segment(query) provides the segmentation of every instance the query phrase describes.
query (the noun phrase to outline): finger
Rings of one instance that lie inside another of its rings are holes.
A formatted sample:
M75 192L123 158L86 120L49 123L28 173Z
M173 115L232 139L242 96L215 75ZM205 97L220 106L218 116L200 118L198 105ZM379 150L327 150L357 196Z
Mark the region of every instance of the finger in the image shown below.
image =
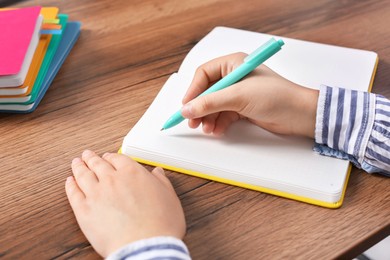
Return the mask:
M86 196L91 192L92 192L95 186L98 182L98 180L94 172L90 170L84 162L79 158L75 158L72 162L72 171L79 187L83 192Z
M223 56L212 60L204 64L197 68L190 86L182 100L183 104L188 102L196 97L203 92L209 87L212 82L215 82L225 76L241 64L243 60L247 55L243 53L236 53L229 55Z
M67 197L72 208L75 213L78 212L81 207L82 207L86 197L85 196L84 194L78 186L75 180L72 176L69 176L66 180L65 184L65 188L67 196Z
M152 173L156 175L156 173L159 177L161 175L166 176L164 169L160 167L155 167L152 171Z
M235 112L227 111L229 112L226 112L220 113L219 117L216 119L215 126L213 133L215 135L219 136L223 134L232 123L240 119L240 116Z
M152 171L151 173L160 181L166 186L170 189L174 190L172 185L170 181L166 176L164 170L160 167L155 167Z
M188 122L189 127L194 129L195 128L199 127L200 123L201 125L202 119L200 118L196 118L194 119L189 119Z
M113 166L108 162L102 158L92 151L88 150L85 150L82 154L82 158L83 160L91 171L92 171L97 175L98 179L100 179L104 178L108 174L113 173L115 170Z
M224 111L237 111L241 106L242 102L240 96L240 91L237 91L236 85L232 85L232 86L207 95L201 96L189 102L183 106L181 110L182 116L188 119L199 118L212 114Z
M132 160L129 156L121 154L113 153L108 153L104 154L103 158L111 164L116 170L127 169L131 171L131 172L135 172L141 168L143 168L143 167L139 165L136 161Z
M211 134L214 130L215 126L215 122L219 115L219 113L213 113L215 114L208 115L202 118L202 128L203 132L207 134Z

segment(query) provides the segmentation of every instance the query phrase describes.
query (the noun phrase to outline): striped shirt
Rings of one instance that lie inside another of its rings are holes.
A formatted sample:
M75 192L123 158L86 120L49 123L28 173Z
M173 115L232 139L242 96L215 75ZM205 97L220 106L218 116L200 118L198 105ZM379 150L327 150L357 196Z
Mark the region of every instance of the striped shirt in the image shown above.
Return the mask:
M190 260L191 258L188 250L185 244L179 239L172 237L167 237L163 236L161 237L154 237L133 242L121 248L109 255L106 259L109 260L143 260L147 259L154 260Z
M390 101L382 96L360 91L325 86L321 86L318 102L315 135L315 143L314 150L321 154L349 160L357 167L371 173L375 172L390 176Z

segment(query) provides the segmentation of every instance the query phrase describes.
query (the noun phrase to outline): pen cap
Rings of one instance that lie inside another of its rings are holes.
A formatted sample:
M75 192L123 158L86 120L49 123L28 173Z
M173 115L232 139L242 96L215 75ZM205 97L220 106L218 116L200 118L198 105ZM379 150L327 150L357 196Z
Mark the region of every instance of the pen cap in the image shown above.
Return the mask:
M254 51L244 59L244 62L249 63L254 63L258 66L281 49L281 48L284 44L283 40L276 40L272 37L271 39L262 45Z

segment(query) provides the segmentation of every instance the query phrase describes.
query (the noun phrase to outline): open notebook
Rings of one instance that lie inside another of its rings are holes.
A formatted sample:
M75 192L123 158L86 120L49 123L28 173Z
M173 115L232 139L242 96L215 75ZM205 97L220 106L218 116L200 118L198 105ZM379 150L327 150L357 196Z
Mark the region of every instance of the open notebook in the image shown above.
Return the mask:
M181 100L185 93L198 66L213 58L240 51L249 53L272 37L284 40L285 44L280 52L269 59L265 64L281 75L296 83L308 87L317 88L322 84L366 91L370 89L374 76L378 59L377 54L372 52L309 42L218 26L207 35L188 53L178 72L171 75L149 108L124 139L121 152L130 156L140 162L158 166L184 173L276 195L330 208L336 208L341 206L350 171L350 162L315 154L312 149L314 140L272 134L253 125L246 121L241 121L232 125L223 137L208 136L202 133L201 129L190 129L185 122L166 131L160 131L163 124L182 105Z

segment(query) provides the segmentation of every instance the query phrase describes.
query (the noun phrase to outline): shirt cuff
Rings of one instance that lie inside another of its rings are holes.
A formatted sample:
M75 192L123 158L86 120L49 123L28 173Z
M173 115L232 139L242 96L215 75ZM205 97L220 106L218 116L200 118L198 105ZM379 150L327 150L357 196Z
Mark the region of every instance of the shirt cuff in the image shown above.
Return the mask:
M374 123L368 143L366 148L365 157L361 167L369 173L377 172L390 177L390 100L380 95L376 95L375 115L374 119Z
M187 260L191 259L189 252L186 246L183 241L178 239L174 237L164 236L154 237L146 239L139 240L124 246L111 254L105 259L110 260L120 260L124 259L128 260L143 259L168 259Z
M322 154L352 161L357 167L361 168L364 161L367 148L375 120L375 115L376 95L366 92L359 91L326 86L321 86L318 101L315 134L315 140L316 144L314 150Z

